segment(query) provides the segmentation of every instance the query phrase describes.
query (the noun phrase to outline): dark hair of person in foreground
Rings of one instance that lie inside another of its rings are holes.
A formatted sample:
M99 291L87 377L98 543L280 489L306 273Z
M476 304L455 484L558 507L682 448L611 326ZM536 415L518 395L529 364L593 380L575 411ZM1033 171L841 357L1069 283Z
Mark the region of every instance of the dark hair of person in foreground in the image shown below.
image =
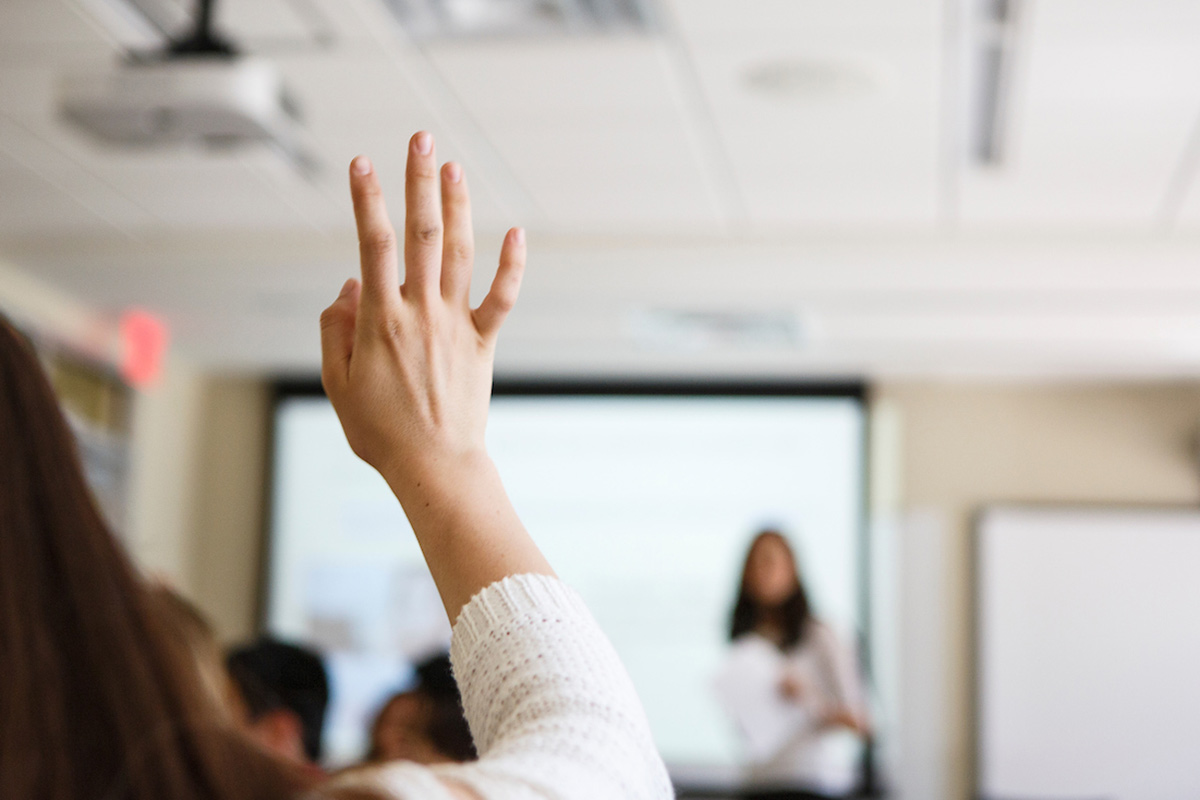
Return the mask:
M292 797L305 788L305 778L256 749L233 730L204 688L195 660L181 639L166 628L165 615L154 612L148 590L102 519L83 478L75 442L29 343L0 315L0 798L30 800L232 800Z
M784 535L775 529L766 529L757 534L751 544L743 568L737 597L731 617L730 639L735 640L748 633L768 633L782 651L798 645L803 641L812 618L811 608L805 588L800 578L793 550Z

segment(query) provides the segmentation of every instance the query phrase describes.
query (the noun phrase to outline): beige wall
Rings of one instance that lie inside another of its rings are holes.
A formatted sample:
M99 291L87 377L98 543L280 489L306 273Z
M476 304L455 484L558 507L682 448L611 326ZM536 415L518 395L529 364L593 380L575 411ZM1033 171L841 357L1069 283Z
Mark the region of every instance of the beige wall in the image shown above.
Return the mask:
M144 570L171 583L186 594L189 590L190 551L193 539L193 510L196 502L200 475L197 455L203 421L201 399L205 384L204 377L185 361L172 357L165 366L160 379L154 387L135 393L131 434L128 530L123 533L126 542Z
M136 559L146 571L164 576L208 615L223 641L242 639L254 632L259 571L266 460L269 432L269 387L261 380L200 374L177 361L170 364L160 385L140 395L135 403L131 524L127 540Z
M972 515L986 505L1003 502L1194 504L1200 501L1200 467L1194 446L1200 422L1200 387L1193 385L1014 385L896 383L880 386L875 401L897 420L901 432L899 452L901 534L903 596L907 602L892 621L902 632L900 694L919 699L902 709L902 731L921 742L909 751L908 782L927 788L904 795L932 800L971 797L971 570L969 549ZM930 678L942 686L941 697L931 697ZM940 776L919 774L922 769L940 772ZM924 585L932 576L937 586Z
M193 540L190 552L190 585L193 596L209 616L221 637L228 641L246 638L255 631L263 529L271 398L269 387L261 381L243 378L209 378L203 394L203 421L199 459L198 492L193 525Z

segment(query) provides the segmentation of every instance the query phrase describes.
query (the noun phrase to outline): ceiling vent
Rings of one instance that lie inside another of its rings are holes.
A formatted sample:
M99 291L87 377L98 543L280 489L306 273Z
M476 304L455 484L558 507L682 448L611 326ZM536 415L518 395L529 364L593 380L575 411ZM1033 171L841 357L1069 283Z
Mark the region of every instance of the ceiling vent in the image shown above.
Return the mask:
M793 349L802 346L807 339L800 315L795 310L713 310L651 309L634 313L629 319L628 332L640 344L652 349L691 352L722 350L770 350Z
M382 0L408 35L419 40L483 37L523 37L651 33L655 31L647 0Z

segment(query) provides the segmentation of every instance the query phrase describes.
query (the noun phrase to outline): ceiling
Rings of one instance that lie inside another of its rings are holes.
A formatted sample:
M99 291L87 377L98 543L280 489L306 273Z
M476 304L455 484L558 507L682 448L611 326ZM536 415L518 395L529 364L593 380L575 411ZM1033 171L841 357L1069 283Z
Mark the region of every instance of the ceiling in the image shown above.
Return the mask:
M305 112L308 143L325 166L308 180L272 152L113 152L83 139L55 116L55 87L62 74L111 66L129 35L102 12L122 0L6 0L0 6L0 257L105 311L146 306L169 320L178 354L214 369L279 373L313 372L318 360L316 316L356 265L344 166L360 151L373 157L397 208L407 137L418 128L435 132L440 158L462 160L471 182L485 279L503 230L518 223L530 229L530 265L523 297L502 339L498 369L511 374L588 374L1143 377L1200 376L1200 7L1194 0L1025 0L1016 5L1001 164L982 166L969 157L980 25L973 0L657 0L657 35L411 41L379 0L220 0L219 26L247 50L276 60ZM753 335L760 315L795 320L791 339Z

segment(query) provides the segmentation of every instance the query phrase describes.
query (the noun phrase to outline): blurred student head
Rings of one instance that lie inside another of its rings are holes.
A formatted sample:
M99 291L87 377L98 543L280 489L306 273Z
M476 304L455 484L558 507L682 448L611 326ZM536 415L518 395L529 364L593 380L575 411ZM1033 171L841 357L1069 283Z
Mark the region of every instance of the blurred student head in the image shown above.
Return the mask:
M417 684L412 690L396 694L385 703L371 727L371 744L368 761L408 760L426 764L469 761L476 757L474 743L462 710L461 700L448 657L443 654L428 660L417 666Z
M241 701L245 727L254 739L274 753L299 763L315 763L321 758L322 733L329 694L326 670L321 656L306 648L265 637L252 643L230 650L226 660L227 668Z
M0 798L162 800L241 800L290 797L307 785L304 777L251 746L234 731L206 692L194 658L154 607L148 591L101 517L85 483L75 442L30 345L0 316Z
M732 616L730 638L735 639L751 632L766 636L784 649L794 646L802 640L811 614L807 593L800 577L793 551L786 537L779 530L767 529L757 534L750 545L743 568L741 580Z

